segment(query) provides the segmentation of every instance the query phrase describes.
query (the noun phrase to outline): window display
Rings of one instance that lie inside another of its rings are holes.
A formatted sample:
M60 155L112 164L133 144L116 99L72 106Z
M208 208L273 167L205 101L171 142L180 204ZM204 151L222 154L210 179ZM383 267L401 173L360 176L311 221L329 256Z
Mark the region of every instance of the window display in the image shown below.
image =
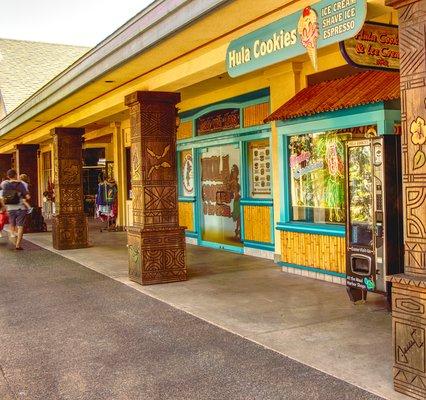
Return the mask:
M336 131L308 134L290 137L289 142L289 159L291 202L292 220L299 221L325 223L345 223L344 192L345 188L344 171L344 141L351 137L351 133L340 133Z
M254 198L263 198L271 196L272 182L271 155L270 153L269 140L257 140L249 143L248 148L249 172L249 176L250 196Z
M295 221L341 224L346 222L345 209L345 142L350 139L358 139L369 138L377 136L377 127L373 125L367 125L353 128L306 134L288 137L289 155L288 160L289 166L291 219Z

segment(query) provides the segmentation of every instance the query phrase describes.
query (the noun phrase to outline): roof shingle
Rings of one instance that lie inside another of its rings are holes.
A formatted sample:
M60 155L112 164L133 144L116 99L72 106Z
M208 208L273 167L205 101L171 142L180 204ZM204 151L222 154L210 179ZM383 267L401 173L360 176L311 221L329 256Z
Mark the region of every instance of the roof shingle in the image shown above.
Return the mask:
M276 120L283 120L307 116L319 113L347 108L373 103L398 99L400 96L400 82L399 73L395 72L379 71L367 71L361 73L334 80L322 82L318 84L304 88L265 119L265 123Z
M39 89L88 51L88 47L75 46L8 39L0 39L0 93L4 103L6 113L9 113Z

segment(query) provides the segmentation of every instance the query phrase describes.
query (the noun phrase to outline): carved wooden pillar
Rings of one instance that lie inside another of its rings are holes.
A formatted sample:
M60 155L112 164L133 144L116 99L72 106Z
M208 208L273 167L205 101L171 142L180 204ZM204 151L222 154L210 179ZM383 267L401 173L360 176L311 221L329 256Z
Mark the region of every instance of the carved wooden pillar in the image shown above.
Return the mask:
M12 162L13 164L12 158L12 154L0 154L0 180L3 181L6 177L7 171L12 168Z
M52 233L53 237L53 248L61 250L70 249L83 248L88 246L88 230L87 219L84 213L83 202L82 165L82 146L84 129L76 128L56 128L51 131L53 139L54 175L55 205L56 210L53 219Z
M155 92L135 92L125 97L125 104L130 108L132 184L133 226L128 228L129 274L130 279L143 285L186 280L185 245L184 228L178 225L176 152L176 103L180 101L180 95L175 93Z
M39 206L38 185L38 157L39 145L17 145L16 148L15 160L16 164L16 168L18 175L23 174L29 175L30 184L31 206Z
M426 311L426 102L426 0L415 1L391 0L386 4L397 8L399 15L401 99L403 185L404 217L404 262L405 274L392 276L392 305L394 356L394 389L417 399L426 399L426 355L425 351Z

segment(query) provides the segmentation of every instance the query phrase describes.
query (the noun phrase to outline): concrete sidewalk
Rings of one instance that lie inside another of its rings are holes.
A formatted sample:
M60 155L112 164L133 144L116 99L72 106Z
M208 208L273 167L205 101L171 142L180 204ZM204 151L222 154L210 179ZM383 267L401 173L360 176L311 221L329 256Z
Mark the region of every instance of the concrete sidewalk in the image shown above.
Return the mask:
M93 246L87 249L57 252L66 257L191 314L294 359L386 398L398 400L408 398L393 391L392 371L391 320L383 296L370 295L367 304L360 306L355 306L349 302L344 287L330 283L284 273L274 264L267 260L194 246L188 246L188 260L189 278L188 282L143 287L128 280L126 238L124 233L100 233L93 228L89 237ZM27 235L28 239L47 249L54 251L51 245L51 233Z
M374 400L379 398L356 387L290 359L212 325L71 261L27 243L25 252L8 250L3 242L0 247L0 355L2 399L61 400L162 400L171 399L194 400L213 399L234 400L257 399L261 400L286 399Z

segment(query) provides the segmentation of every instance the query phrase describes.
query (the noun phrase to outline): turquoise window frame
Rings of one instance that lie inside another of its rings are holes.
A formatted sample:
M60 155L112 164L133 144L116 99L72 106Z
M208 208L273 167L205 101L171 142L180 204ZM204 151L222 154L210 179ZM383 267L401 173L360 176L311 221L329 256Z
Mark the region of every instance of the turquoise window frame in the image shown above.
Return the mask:
M344 237L346 236L346 230L345 225L333 224L300 222L291 220L291 207L288 159L288 141L290 136L298 135L302 135L315 132L324 132L337 129L343 129L369 125L377 125L378 135L394 134L393 129L395 124L400 123L401 117L400 110L393 109L388 108L384 102L377 103L329 112L277 122L279 151L282 156L279 161L280 185L280 198L282 199L280 207L280 220L276 225L276 230Z
M236 129L196 136L196 120L200 117L211 112L231 108L239 108L241 125L244 119L244 109L249 106L266 102L270 104L269 88L262 90L201 108L195 111L182 113L181 123L192 122L192 137L178 140L177 145L178 189L178 202L194 202L194 232L186 231L186 236L195 237L200 245L242 253L245 247L273 250L275 233L273 211L273 202L272 197L267 199L248 198L249 190L249 179L248 168L240 168L241 196L241 235L243 239L243 248L203 241L201 236L202 228L201 188L199 184L201 180L200 172L201 156L203 150L212 147L234 144L240 146L240 166L247 166L247 144L254 140L268 139L271 144L271 127L269 123L246 128L242 127ZM249 201L252 205L271 206L271 243L245 241L244 216L243 201ZM188 197L182 196L182 185L180 173L181 168L180 151L192 149L195 191L194 196ZM235 101L242 98L243 102Z

